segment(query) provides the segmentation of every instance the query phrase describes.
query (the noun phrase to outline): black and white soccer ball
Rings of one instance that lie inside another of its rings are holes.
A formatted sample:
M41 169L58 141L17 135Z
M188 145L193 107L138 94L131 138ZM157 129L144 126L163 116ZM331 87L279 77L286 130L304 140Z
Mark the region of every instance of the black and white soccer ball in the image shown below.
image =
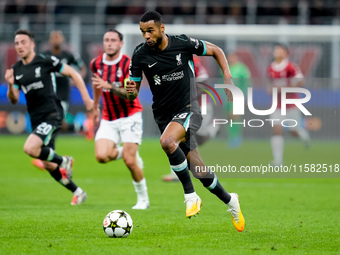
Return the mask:
M118 238L125 237L129 236L132 231L133 227L133 222L131 216L126 212L122 210L114 210L107 214L104 219L103 224L103 228L108 237L114 238Z

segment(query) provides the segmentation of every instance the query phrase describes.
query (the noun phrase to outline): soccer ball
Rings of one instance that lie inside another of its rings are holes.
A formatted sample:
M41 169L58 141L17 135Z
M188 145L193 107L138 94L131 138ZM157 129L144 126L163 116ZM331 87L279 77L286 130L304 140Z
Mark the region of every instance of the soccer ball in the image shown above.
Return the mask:
M133 223L132 219L128 213L122 210L114 210L107 214L104 219L103 224L103 228L108 237L118 238L125 237L129 236L132 231L133 227Z

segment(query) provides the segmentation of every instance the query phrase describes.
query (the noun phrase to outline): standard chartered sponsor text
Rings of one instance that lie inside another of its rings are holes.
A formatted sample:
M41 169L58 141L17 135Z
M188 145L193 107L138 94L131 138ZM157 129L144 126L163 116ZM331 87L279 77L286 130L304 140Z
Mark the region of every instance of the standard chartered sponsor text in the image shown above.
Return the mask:
M184 72L182 71L178 72L175 72L171 74L163 75L162 77L162 81L170 81L182 79L184 76Z

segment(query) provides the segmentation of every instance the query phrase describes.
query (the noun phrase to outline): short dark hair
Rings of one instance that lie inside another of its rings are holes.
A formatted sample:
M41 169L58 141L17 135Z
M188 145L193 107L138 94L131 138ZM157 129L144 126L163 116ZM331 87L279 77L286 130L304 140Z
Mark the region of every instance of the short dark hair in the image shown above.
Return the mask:
M154 11L147 11L149 12L145 12L142 16L140 20L140 22L147 22L153 20L155 24L156 23L164 23L162 22L162 18L161 16L158 12Z
M274 49L276 47L280 47L284 49L287 53L288 54L289 53L289 49L287 45L283 43L277 43L274 45Z
M120 39L120 41L123 41L123 34L122 34L117 30L113 28L110 29L106 31L109 32L113 32L117 33Z
M15 31L15 36L18 35L27 35L33 42L34 40L34 34L27 30L21 29L19 29Z

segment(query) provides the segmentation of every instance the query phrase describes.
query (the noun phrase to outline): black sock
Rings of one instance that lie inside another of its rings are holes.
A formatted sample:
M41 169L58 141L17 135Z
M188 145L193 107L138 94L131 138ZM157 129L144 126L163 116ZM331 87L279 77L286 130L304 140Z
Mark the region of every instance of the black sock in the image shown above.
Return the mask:
M177 148L172 154L167 155L172 169L175 173L179 179L183 186L184 192L186 194L192 193L194 192L194 188L191 179L187 164L186 158L182 150L178 147Z
M39 154L38 159L51 162L56 163L60 166L63 161L63 157L55 153L55 151L51 148L47 147L43 147L42 146L40 156Z
M61 173L59 169L59 167L57 167L57 169L52 172L50 172L51 176L58 182L62 184L62 185L72 192L74 192L78 187L72 180L66 179L62 179L62 177Z
M216 174L210 171L209 171L205 177L199 179L205 188L207 188L210 192L214 194L221 200L226 204L227 204L230 202L231 198L230 194L225 190L219 182L217 177Z

